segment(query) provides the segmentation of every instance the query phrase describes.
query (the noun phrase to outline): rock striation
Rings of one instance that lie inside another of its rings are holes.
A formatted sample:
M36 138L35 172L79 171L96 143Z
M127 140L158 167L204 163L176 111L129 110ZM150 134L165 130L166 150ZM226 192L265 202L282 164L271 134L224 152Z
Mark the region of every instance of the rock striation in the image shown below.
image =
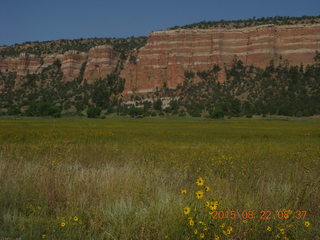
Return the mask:
M84 76L88 83L92 83L97 78L104 77L115 69L120 55L110 46L106 45L91 48L88 53L71 50L66 52L63 54L54 54L38 56L23 53L16 57L0 57L0 72L17 72L17 78L19 81L19 77L24 76L27 74L39 73L46 67L50 65L58 59L61 63L61 69L63 73L63 81L71 81L78 77L82 66L86 62L86 66Z
M86 79L88 83L92 83L95 79L102 78L113 71L117 65L119 58L119 54L115 51L114 51L112 47L107 45L101 45L103 46L98 46L90 49L88 55L85 71L84 75L84 79Z
M208 29L181 29L158 31L151 33L145 46L132 53L125 62L120 74L126 81L124 93L129 94L134 92L141 93L153 92L156 88L160 88L165 85L170 88L175 88L179 84L183 83L185 71L200 71L212 68L215 64L219 64L221 67L231 65L235 57L241 60L246 64L264 67L272 60L276 63L285 60L294 65L313 63L315 52L320 49L320 24L299 24L295 25L268 25L235 29L216 28ZM17 72L17 79L29 73L38 73L58 59L61 63L64 81L71 81L79 76L81 68L85 64L83 77L88 83L92 83L98 78L103 78L119 66L120 54L108 45L104 45L91 48L88 52L68 51L63 54L56 54L36 56L31 54L21 54L17 57L0 57L0 72ZM220 75L220 81L224 80L223 70Z
M187 70L198 71L210 69L216 64L222 66L231 64L236 57L248 65L252 64L257 66L264 67L272 60L276 63L283 59L294 65L313 63L316 50L320 50L320 24L292 25L282 26L268 25L236 29L182 29L152 32L146 45L139 50L136 63L126 62L122 75L126 80L125 92L130 93L134 92L141 93L150 92L165 85L170 88L174 88L179 84L183 83L184 77L184 72ZM223 81L223 73L221 77Z

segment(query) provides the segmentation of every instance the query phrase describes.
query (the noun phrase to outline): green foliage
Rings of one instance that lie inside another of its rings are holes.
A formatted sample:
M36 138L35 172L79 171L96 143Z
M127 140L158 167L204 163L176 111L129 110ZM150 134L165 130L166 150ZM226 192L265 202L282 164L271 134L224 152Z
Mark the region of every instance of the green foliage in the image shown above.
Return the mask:
M224 118L224 114L223 110L219 107L214 107L216 108L209 109L209 114L210 118L211 118L217 119Z
M148 37L130 37L128 38L92 38L86 39L64 40L49 41L39 42L27 42L6 47L0 51L0 56L17 56L22 53L33 54L39 56L46 54L62 54L69 50L73 50L83 52L87 52L93 47L106 44L112 46L117 51L125 58L128 54L128 53L145 45Z
M132 117L143 117L144 111L142 108L138 108L134 106L132 106L129 110L129 115Z
M19 107L14 105L12 106L10 106L7 111L7 115L19 115L21 112Z
M320 23L320 16L308 16L296 17L276 16L274 17L266 17L256 18L254 17L250 19L244 20L233 20L207 21L203 21L196 23L190 24L183 26L176 26L169 29L197 29L220 28L237 28L250 27L269 24L277 25L281 25L304 24L313 24Z
M153 102L153 108L156 110L161 111L162 109L162 104L163 104L161 99L160 98L156 100Z
M35 103L29 106L27 110L24 113L24 115L29 116L47 116L60 117L61 115L61 108L52 104L53 103L49 103L43 102L45 103Z
M123 91L124 87L125 80L124 79L119 77L120 76L116 73L111 73L105 78L96 80L91 87L91 94L92 102L98 107L105 109L109 107L115 103L109 102L111 101L111 97L120 93Z
M294 116L307 116L320 114L320 107L318 103L320 102L320 55L318 52L315 58L316 62L312 65L302 66L289 66L286 61L280 62L277 66L272 62L264 69L253 66L245 66L242 61L235 59L232 66L224 69L226 76L226 81L222 83L218 81L218 74L221 69L217 66L210 70L198 72L197 75L202 81L194 83L191 78L193 74L189 72L185 72L185 80L183 85L179 86L175 94L179 99L179 107L185 107L191 116L199 116L202 111L208 112L211 118L215 109L218 105L224 114L230 116L252 116L252 114L264 114Z
M186 106L188 114L193 117L201 117L202 111L202 106L198 104L194 103L195 104L190 104Z
M87 110L87 117L90 118L96 118L100 116L101 112L101 108L97 107L95 107L89 106Z

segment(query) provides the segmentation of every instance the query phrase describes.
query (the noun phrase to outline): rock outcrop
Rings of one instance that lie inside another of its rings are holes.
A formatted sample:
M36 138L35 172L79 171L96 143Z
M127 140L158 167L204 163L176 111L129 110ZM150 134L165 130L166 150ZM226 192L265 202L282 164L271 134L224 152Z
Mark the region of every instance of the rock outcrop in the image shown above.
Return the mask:
M16 57L0 57L0 72L17 72L17 78L19 81L19 77L24 76L27 74L39 73L46 67L52 64L56 60L60 60L61 64L61 69L63 73L63 81L71 81L78 77L83 63L87 62L84 75L84 79L86 79L88 83L92 83L96 78L104 77L115 69L119 58L117 52L113 50L113 48L107 45L102 45L91 49L88 53L71 50L66 52L63 54L55 54L38 56L23 53Z
M138 53L136 63L126 62L122 75L126 80L125 92L130 93L133 91L140 93L150 92L165 85L170 88L174 88L184 80L184 74L185 70L200 71L212 68L214 64L225 65L231 65L235 56L246 64L251 65L251 64L262 67L268 65L271 59L276 63L283 59L294 65L313 63L316 50L320 50L320 24L312 25L301 25L279 26L269 25L237 29L208 29L204 30L198 29L182 29L163 31L159 31L151 33L146 46L141 48Z
M88 83L92 83L95 79L104 77L108 74L112 72L115 68L119 59L119 54L115 51L114 51L112 47L107 45L101 45L103 46L98 46L90 49L88 55L86 67L84 75L84 79L86 79Z
M279 26L268 25L236 29L180 29L152 32L146 45L133 53L124 64L121 74L126 80L124 93L129 94L133 92L142 93L153 92L156 88L160 88L165 85L170 88L174 88L179 84L183 83L185 70L196 71L211 69L216 64L222 66L232 64L235 56L246 64L264 67L272 60L276 63L282 60L287 60L291 64L295 65L312 63L316 50L320 50L320 24L286 25ZM63 54L57 54L36 56L29 54L21 54L17 57L0 57L0 72L7 72L16 71L18 78L29 73L38 73L56 60L60 60L64 81L71 81L79 76L81 66L86 63L83 77L88 83L92 83L95 79L104 77L115 69L120 59L119 55L111 46L103 45L91 49L87 52L68 51ZM222 71L219 79L223 82L224 76Z

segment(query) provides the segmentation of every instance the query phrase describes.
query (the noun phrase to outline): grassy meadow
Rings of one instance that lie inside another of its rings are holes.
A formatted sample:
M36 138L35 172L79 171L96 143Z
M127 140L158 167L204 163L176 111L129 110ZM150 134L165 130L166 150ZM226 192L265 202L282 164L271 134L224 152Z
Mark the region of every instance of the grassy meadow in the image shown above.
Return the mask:
M306 120L274 121L248 119L212 121L200 120L183 120L139 119L135 120L81 119L0 119L0 239L94 239L127 240L234 239L262 240L267 239L320 239L320 120Z

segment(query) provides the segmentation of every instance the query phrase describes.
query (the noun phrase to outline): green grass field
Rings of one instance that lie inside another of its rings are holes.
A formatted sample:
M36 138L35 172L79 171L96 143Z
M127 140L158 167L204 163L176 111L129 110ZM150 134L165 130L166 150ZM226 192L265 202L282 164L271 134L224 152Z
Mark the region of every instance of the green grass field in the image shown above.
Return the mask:
M241 120L207 121L203 120L121 120L55 119L22 119L18 120L0 119L0 239L108 239L112 240L205 239L252 239L256 240L271 239L320 239L320 120L289 121Z

